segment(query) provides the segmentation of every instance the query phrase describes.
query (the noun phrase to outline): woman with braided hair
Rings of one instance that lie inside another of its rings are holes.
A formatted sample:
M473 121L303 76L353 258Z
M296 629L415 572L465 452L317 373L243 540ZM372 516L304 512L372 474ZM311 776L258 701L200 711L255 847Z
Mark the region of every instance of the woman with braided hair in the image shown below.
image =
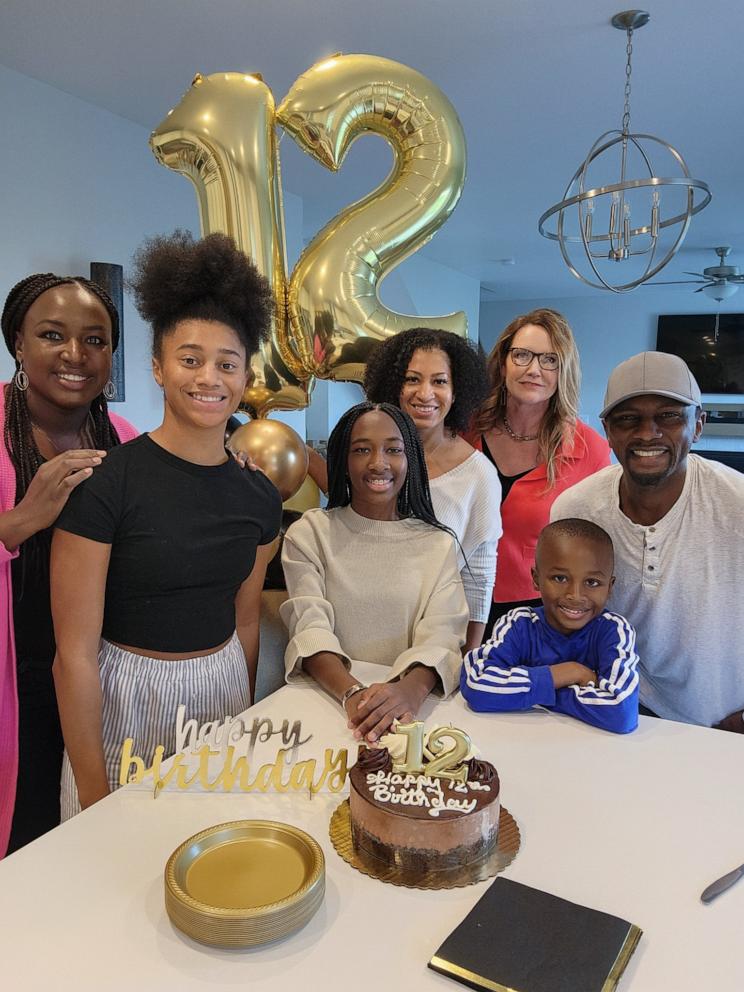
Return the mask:
M158 744L169 754L175 750L178 706L199 724L237 714L250 705L257 664L260 599L266 566L271 558L281 516L281 496L263 473L246 471L224 450L225 426L240 404L250 375L250 358L268 334L273 302L270 285L228 236L213 234L197 242L186 232L153 239L136 255L132 285L140 314L153 325L153 375L163 391L164 417L158 428L111 452L95 474L75 491L56 524L51 557L52 606L57 644L54 674L66 749L62 778L62 819L94 803L119 785L122 741L131 737L134 751L150 766Z
M48 272L27 276L9 292L1 318L3 337L17 367L12 381L0 389L4 444L0 450L0 797L0 854L19 848L59 823L59 786L63 746L52 676L55 647L49 599L49 556L51 527L73 490L100 465L108 450L137 435L132 425L106 410L112 355L119 341L119 318L113 302L99 286L82 277L61 277Z
M467 605L457 565L454 534L437 520L432 505L422 447L412 420L395 405L365 402L347 410L333 430L328 445L329 495L328 510L312 509L286 531L282 557L289 599L279 609L291 636L285 656L288 681L304 671L340 702L355 737L375 741L396 719L410 722L432 690L448 696L457 686L468 617ZM365 687L352 674L355 660L379 664L381 681Z

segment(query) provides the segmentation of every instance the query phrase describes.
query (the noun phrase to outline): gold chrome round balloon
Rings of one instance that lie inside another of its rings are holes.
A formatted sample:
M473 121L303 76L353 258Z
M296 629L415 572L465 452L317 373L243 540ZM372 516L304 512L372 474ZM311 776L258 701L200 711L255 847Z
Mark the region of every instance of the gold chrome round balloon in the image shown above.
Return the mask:
M153 131L149 143L159 162L190 179L197 193L202 236L219 231L232 237L239 249L249 256L274 289L275 313L270 339L252 358L253 380L244 393L244 404L254 416L264 416L272 409L300 409L308 406L309 382L288 342L286 304L286 265L280 177L274 126L274 99L271 91L258 75L231 72L202 76L198 74L180 102Z
M414 326L428 326L465 334L467 325L464 312L440 316L403 315L387 309L378 299L379 284L388 272L428 241L454 210L463 189L466 167L466 147L462 126L450 101L427 77L402 64L372 55L337 55L315 65L297 79L275 113L278 121L302 149L327 168L338 171L351 144L366 131L385 137L394 152L394 165L388 177L376 190L337 214L305 249L292 274L287 297L294 349L306 371L322 378L361 381L369 351L377 342Z
M293 429L279 421L262 418L244 424L232 433L228 442L229 449L234 452L241 451L249 455L251 459L268 477L278 489L284 502L298 491L306 477L308 468L308 457L305 443Z

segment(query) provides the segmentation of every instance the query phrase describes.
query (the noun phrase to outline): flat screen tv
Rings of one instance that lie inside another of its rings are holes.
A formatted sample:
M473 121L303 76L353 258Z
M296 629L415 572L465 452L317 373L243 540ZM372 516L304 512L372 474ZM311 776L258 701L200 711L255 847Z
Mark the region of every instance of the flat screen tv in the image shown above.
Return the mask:
M718 334L715 334L715 315L705 314L686 315L660 315L658 320L656 349L660 351L680 356L690 367L703 393L744 394L744 314L720 314Z

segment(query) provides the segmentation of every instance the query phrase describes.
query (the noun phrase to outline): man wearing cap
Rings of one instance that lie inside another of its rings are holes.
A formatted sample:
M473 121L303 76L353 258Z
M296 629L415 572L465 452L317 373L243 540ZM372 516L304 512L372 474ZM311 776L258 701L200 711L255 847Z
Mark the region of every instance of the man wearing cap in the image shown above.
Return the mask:
M717 462L689 453L691 445L699 439L705 421L699 387L687 366L678 356L646 351L620 364L610 375L601 416L608 439L619 464L601 470L559 495L552 507L551 520L579 516L598 523L613 537L616 581L609 603L612 609L627 617L636 629L642 706L661 717L744 733L744 613L741 584L744 577L744 475Z

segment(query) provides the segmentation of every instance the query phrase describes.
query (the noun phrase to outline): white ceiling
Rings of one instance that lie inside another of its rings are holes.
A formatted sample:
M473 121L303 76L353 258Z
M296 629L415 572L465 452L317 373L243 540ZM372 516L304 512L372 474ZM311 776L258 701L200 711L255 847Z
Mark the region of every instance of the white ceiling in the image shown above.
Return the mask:
M0 63L150 128L180 99L196 71L260 71L279 102L297 76L317 60L337 51L377 53L413 66L439 84L458 110L468 141L468 179L459 208L424 251L430 257L479 278L493 299L589 294L565 269L556 246L537 235L537 217L561 197L566 183L600 132L619 126L622 113L625 37L608 24L619 0L319 0L314 4L295 0L129 0L3 0L0 9ZM658 278L684 278L681 271L717 263L710 248L721 243L735 247L730 262L744 266L744 124L738 114L744 102L741 49L744 38L744 4L727 0L650 0L651 23L634 37L632 128L665 137L683 153L693 175L707 181L713 193L713 203L693 221L682 253ZM285 188L303 197L307 238L344 205L369 191L387 172L391 155L382 141L369 136L358 141L339 174L327 173L285 138L280 147Z

